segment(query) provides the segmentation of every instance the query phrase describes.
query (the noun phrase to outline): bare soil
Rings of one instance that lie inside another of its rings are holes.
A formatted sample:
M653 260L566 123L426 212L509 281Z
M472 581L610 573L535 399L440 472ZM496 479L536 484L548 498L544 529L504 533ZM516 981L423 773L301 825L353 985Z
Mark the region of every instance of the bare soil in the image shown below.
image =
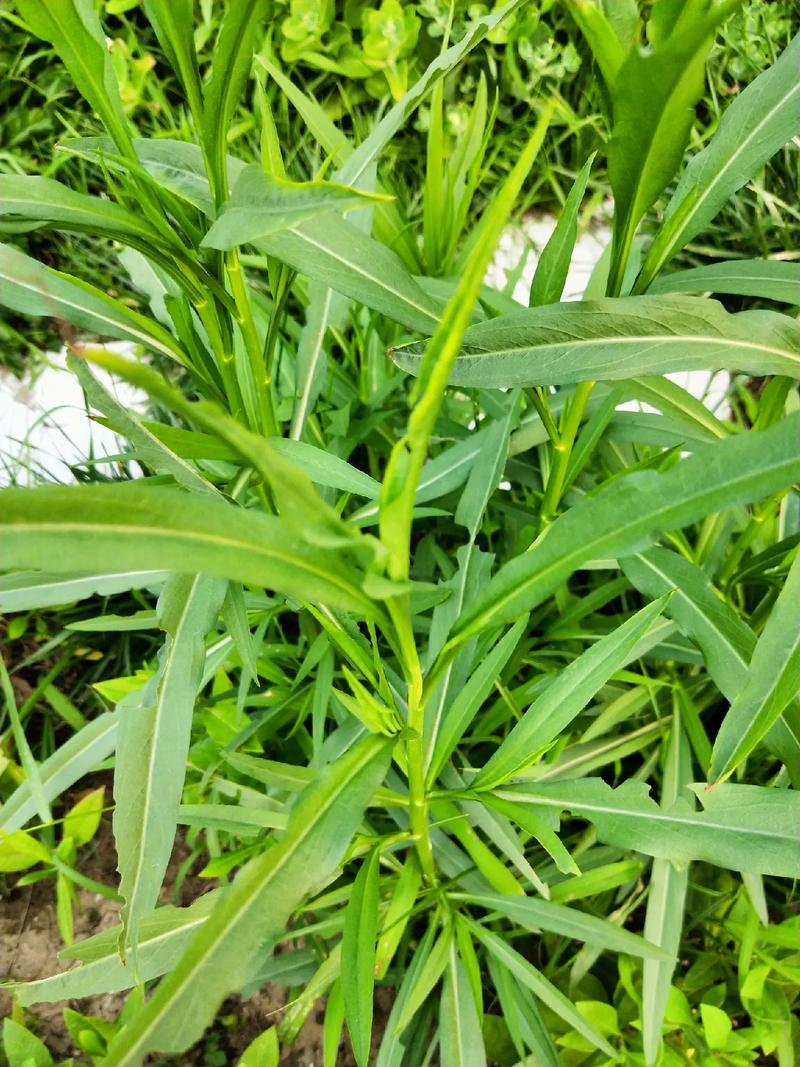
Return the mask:
M71 962L57 959L63 944L57 927L55 885L49 880L28 887L14 888L0 898L0 980L33 981L70 968ZM227 999L220 1011L217 1024L196 1047L176 1059L152 1061L183 1067L217 1067L223 1054L226 1067L235 1065L240 1054L264 1029L279 1022L286 999L284 988L268 984L248 1000L238 997ZM80 1056L63 1022L63 1007L70 1007L85 1014L114 1020L124 1004L126 994L110 994L55 1004L41 1004L26 1012L26 1021L56 1057ZM80 872L97 881L113 887L117 884L116 857L109 815L92 843L79 853ZM296 1042L282 1053L281 1067L322 1067L322 1031L324 1004L321 1000L311 1013ZM120 905L100 895L79 890L79 909L75 919L75 937L77 941L117 923ZM181 887L180 901L176 901L170 892L177 872L189 853L180 837L175 846L163 896L164 901L186 905L214 884L190 871ZM337 1067L356 1067L345 1038L337 1062ZM11 1012L11 999L6 991L0 989L0 1019ZM84 782L75 792L76 797L86 788ZM96 775L89 787L99 784Z

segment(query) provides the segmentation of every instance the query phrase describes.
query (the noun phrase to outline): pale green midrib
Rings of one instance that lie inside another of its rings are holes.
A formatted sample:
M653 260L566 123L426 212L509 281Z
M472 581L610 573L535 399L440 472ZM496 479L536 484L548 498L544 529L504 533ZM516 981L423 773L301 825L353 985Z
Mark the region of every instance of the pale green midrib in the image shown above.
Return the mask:
M668 720L663 718L657 721L647 724L626 735L614 737L598 747L593 748L590 752L581 753L576 755L571 759L554 767L550 773L545 773L535 781L540 782L557 779L566 771L579 767L583 763L589 762L599 756L604 756L609 752L630 742L653 733L660 731Z
M144 846L149 833L153 794L154 772L160 729L165 707L165 694L169 693L170 681L177 664L176 649L180 650L182 632L193 611L195 599L198 595L198 584L201 592L203 583L209 579L198 574L193 581L191 593L185 599L174 634L169 636L171 642L164 671L159 682L154 727L150 740L146 774L145 779L144 802L136 850L136 858L132 879L132 888L128 890L121 880L120 889L126 901L124 928L127 941L130 934L135 928L134 906L137 901L144 863Z
M66 978L81 974L90 969L104 967L111 957L120 963L118 953L112 948L108 955L87 961L79 961L78 967L25 984L30 989L42 989L52 985L56 985ZM167 942L173 938L177 938L196 927L201 926L208 920L210 914L205 914L199 917L191 919L177 926L173 925L162 931L147 938L139 944L140 949L156 946L161 942Z
M0 278L4 278L17 287L33 293L47 301L52 301L54 308L63 306L74 309L85 315L89 315L113 327L115 332L122 329L141 340L144 344L154 346L169 357L183 362L184 358L179 349L147 331L123 314L122 321L113 318L109 314L94 308L88 309L61 294L55 295L44 291L34 283L29 283L17 276L4 274L0 274ZM101 295L93 293L85 293L86 296L103 303Z
M584 348L631 345L650 342L650 348L668 345L701 344L755 350L800 364L800 353L756 342L722 337L711 337L707 335L653 334L647 335L613 335L597 338L527 344L513 348L495 349L474 352L458 357L459 361L468 360L472 361L504 359L530 353L537 354L549 350L564 351L565 357ZM413 354L412 359L421 363L422 355Z
M207 533L198 534L191 531L155 529L151 527L110 523L95 524L72 522L43 522L34 523L16 522L0 525L0 536L4 530L9 531L35 534L44 532L63 533L116 533L122 536L139 536L144 533L155 539L176 541L180 543L188 541L208 546L217 545L232 549L237 549L261 557L266 561L283 562L336 586L355 598L368 603L368 598L357 587L353 586L333 572L324 570L316 566L309 560L254 543L220 535Z
M727 162L705 186L703 191L687 212L682 222L670 227L670 216L664 220L664 231L669 234L671 228L675 231L665 243L664 252L659 256L652 272L656 273L671 256L672 252L688 227L690 221L698 212L707 199L726 175L728 171L761 130L795 93L800 92L800 81L798 81L773 107L729 157ZM675 218L679 217L680 202L675 210ZM694 187L704 188L701 180ZM702 179L702 174L697 177Z
M784 278L776 276L747 273L727 273L706 268L697 268L697 275L693 275L691 271L677 272L662 277L663 284L656 287L650 287L649 295L658 295L663 290L669 288L672 292L675 282L683 282L687 284L694 281L707 279L714 283L740 282L745 283L766 282L772 285L800 285L794 278ZM712 286L707 287L700 287L700 291L711 290Z
M437 315L429 308L417 303L404 294L389 286L377 276L364 270L359 263L333 252L328 246L313 239L305 229L301 230L295 227L290 227L287 231L320 252L346 267L351 272L375 284L392 298L421 313L436 327L439 322Z
M523 793L498 790L495 794L502 798L545 807L554 807L575 812L580 815L585 812L640 819L646 822L655 821L687 826L702 830L711 830L770 838L796 844L799 837L792 837L784 831L777 832L763 828L744 827L740 825L731 825L714 821L706 817L706 811L696 813L693 817L664 812L656 806L652 812L644 812L634 809L622 807L608 807L598 803L578 801L560 800L556 797L546 797Z
M290 435L292 439L298 440L307 417L311 386L323 349L324 338L327 331L331 305L333 296L333 290L327 287L323 295L324 309L320 316L320 325L315 335L312 348L313 354L309 364L308 372L304 380L301 392L298 398L297 410L293 415Z
M639 563L646 566L655 574L666 583L668 589L672 589L687 605L690 610L708 623L715 635L717 640L725 646L746 672L749 668L748 662L736 647L697 605L695 601L679 585L676 589L671 578L642 553L633 556Z
M271 867L251 894L244 902L236 918L227 925L226 932L234 925L241 922L258 900L264 889L293 857L331 808L338 800L339 796L364 769L375 756L366 749L363 759L352 770L350 776L333 791L317 813L314 820L307 823L301 830L292 849L286 851L277 864ZM135 1055L159 1023L164 1009L159 1012L138 1037L135 1045L131 1045L126 1051L124 1060L117 1062L123 1064L130 1059L131 1053ZM191 984L197 971L205 965L205 956L196 961L183 980L179 989L185 988ZM166 1010L179 994L175 992L166 1006Z
M585 555L582 545L567 555L556 559L523 582L469 622L470 629L480 619L490 619L497 614L524 589L541 582L543 577L553 573L559 573L565 563L569 563L570 573L584 560L592 557ZM684 509L696 500L705 498L709 491L708 486L699 487L690 495L683 497L677 502L672 502L655 511L648 512L646 519L638 519L626 527L621 527L606 535L601 540L601 545L606 538L618 537L623 531L641 529L642 534L666 528L659 523L660 516L669 514L672 509ZM730 490L771 473L787 468L791 470L798 462L797 457L790 457L763 470L744 472L739 476L722 483L717 483L713 490ZM500 569L494 580L502 575L504 568ZM620 558L628 553L620 551ZM460 633L456 624L455 633ZM686 524L680 520L679 525ZM574 559L575 567L571 566Z

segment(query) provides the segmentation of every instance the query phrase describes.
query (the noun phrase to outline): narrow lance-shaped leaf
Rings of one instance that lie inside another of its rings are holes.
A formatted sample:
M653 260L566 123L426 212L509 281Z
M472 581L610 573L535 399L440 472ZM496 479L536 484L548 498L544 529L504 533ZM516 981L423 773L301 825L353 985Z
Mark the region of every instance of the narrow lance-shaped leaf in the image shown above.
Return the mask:
M670 959L668 953L639 936L621 928L611 921L568 906L528 896L513 896L454 892L449 894L451 899L461 901L501 915L526 929L537 932L541 930L552 932L564 937L583 941L612 952L622 953L645 959Z
M204 89L202 127L201 132L209 165L209 177L216 202L221 204L227 197L227 171L226 158L229 129L250 71L256 22L264 15L259 4L235 3L225 9L214 50L211 75Z
M486 1057L480 1023L475 1002L464 965L459 956L456 942L452 941L450 945L441 994L439 1035L441 1067L485 1067Z
M779 149L800 131L800 80L797 75L800 58L800 35L796 35L776 63L752 82L725 110L716 132L704 150L693 157L683 173L676 189L667 206L664 218L633 291L642 292L647 288L666 263L710 222L733 193L753 177Z
M363 863L355 880L345 913L342 940L341 981L345 1015L355 1057L359 1067L366 1067L369 1056L372 1027L380 873L380 852L376 848Z
M672 591L666 613L676 621L683 632L695 642L702 652L708 673L725 698L733 704L747 683L748 668L756 643L755 635L748 625L714 589L704 571L675 552L662 548L653 548L645 553L628 557L622 561L623 572L639 590L650 596L657 596ZM796 786L800 781L800 702L794 699L785 710L783 717L771 727L766 737L767 744L786 764Z
M552 1011L566 1022L571 1029L609 1056L614 1056L614 1050L608 1042L578 1011L570 999L504 939L474 923L472 927L477 937L496 960L512 975L515 980L533 992L536 997Z
M696 813L682 798L666 811L650 797L647 783L630 780L614 790L599 778L588 778L576 781L504 786L497 795L545 809L566 810L593 823L602 842L680 863L701 860L734 870L794 878L800 876L800 796L790 789L724 784L711 791L704 782L690 786L705 810Z
M800 306L800 263L771 259L767 260L752 260L726 261L661 275L648 288L648 294L677 293L697 293L708 292L749 296Z
M70 604L95 595L107 595L136 589L162 585L170 574L166 571L138 570L128 572L88 573L68 575L56 575L41 571L18 572L13 574L0 576L0 613L15 612Z
M591 559L626 556L647 547L661 530L670 530L691 523L702 516L762 498L789 486L800 477L800 458L797 447L800 419L795 415L758 434L740 435L705 446L662 475L653 471L635 472L573 506L550 526L546 534L532 549L503 566L489 584L483 595L462 614L455 631L459 643L487 626L511 620L540 603L585 562Z
M728 777L764 737L800 689L800 554L794 561L753 653L746 683L733 701L723 721L713 748L709 779L715 781Z
M39 776L44 797L49 804L87 774L98 767L113 751L116 741L118 719L115 714L105 713L97 717L76 733L39 765ZM26 781L17 787L0 809L0 831L11 833L20 829L38 813L30 781Z
M72 946L66 951L67 958L81 960L81 965L63 973L13 986L13 990L21 1005L26 1006L123 991L132 987L139 981L146 981L160 977L176 963L219 899L219 891L212 891L201 896L187 908L164 906L143 918L140 924L136 970L130 957L125 962L120 958L119 945L122 929L117 925Z
M72 487L44 487L24 490L8 489L0 493L0 548L6 567L58 567L70 574L86 564L87 552L98 567L144 568L154 560L172 570L207 574L267 587L317 603L326 603L373 616L373 603L350 576L354 568L338 552L306 544L279 519L240 508L226 502L197 497L168 488L119 484Z
M614 673L629 661L630 654L663 610L668 600L668 596L652 602L610 633L598 641L569 664L527 710L470 784L474 789L489 789L513 776L548 748Z
M538 260L529 295L529 306L534 307L558 302L562 297L577 237L579 214L594 159L594 152L578 173L561 211L557 223Z
M139 1067L149 1051L180 1053L200 1037L226 995L241 989L256 971L265 953L281 935L292 913L307 895L325 885L336 871L363 816L364 809L387 772L391 753L391 741L369 736L332 764L296 801L285 836L262 855L245 864L175 966L144 1007L110 1044L106 1067Z
M610 381L685 370L737 370L756 375L778 374L800 378L800 325L786 315L762 310L729 314L718 302L689 296L666 295L659 297L627 297L568 304L558 304L511 313L472 326L465 332L461 350L450 375L450 384L486 388L570 384L589 380ZM418 375L424 346L416 343L391 350L392 360L403 369Z
M111 54L107 48L105 36L92 0L17 0L18 10L33 33L51 43L81 94L100 116L123 155L132 155L131 142L127 121L123 109Z
M644 936L674 957L678 955L682 929L684 905L688 883L688 864L675 865L665 858L655 858L651 869L644 930ZM671 982L675 967L675 960L666 961L646 960L643 967L642 1001L643 1044L647 1067L654 1067L661 1050L661 1030ZM665 759L665 770L661 795L661 807L668 810L676 801L691 777L691 757L681 725L680 716L675 713Z
M226 583L217 579L179 574L168 581L159 601L159 615L167 637L160 656L159 669L147 685L140 708L121 710L114 783L114 832L121 878L120 891L124 898L121 947L136 950L139 922L155 907L173 847L189 747L195 699L200 688L205 662L205 635L211 627L222 604Z

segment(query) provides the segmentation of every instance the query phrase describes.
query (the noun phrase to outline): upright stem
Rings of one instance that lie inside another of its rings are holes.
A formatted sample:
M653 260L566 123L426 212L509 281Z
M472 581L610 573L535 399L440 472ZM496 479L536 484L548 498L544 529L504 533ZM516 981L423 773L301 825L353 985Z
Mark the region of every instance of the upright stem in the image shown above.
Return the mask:
M257 421L257 425L253 427L268 436L276 436L278 432L272 405L268 379L261 346L252 312L250 301L237 252L233 250L226 254L226 268L237 311L237 319L242 332L248 363L248 376L255 395L256 410L253 414Z
M558 440L554 443L552 464L543 498L540 520L542 528L553 520L557 511L563 490L571 454L584 412L595 382L581 382L577 386L571 403L565 408Z

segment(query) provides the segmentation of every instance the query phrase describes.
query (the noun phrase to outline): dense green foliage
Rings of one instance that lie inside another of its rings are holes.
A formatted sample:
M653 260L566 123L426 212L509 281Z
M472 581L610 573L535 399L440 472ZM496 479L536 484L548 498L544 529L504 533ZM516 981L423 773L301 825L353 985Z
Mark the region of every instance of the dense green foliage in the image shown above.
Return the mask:
M81 1055L105 1067L178 1062L216 1021L225 998L277 981L293 992L280 1022L243 1054L242 1067L273 1065L323 995L325 1067L333 1067L345 1029L358 1067L557 1065L795 1064L800 1054L800 922L791 884L800 876L800 556L800 267L782 242L797 218L746 185L772 165L790 203L800 129L800 39L775 15L783 52L733 64L744 18L768 18L762 4L742 13L736 0L519 2L448 21L432 7L331 8L295 2L268 25L258 4L156 0L96 8L91 0L18 0L8 21L51 47L72 103L104 126L60 141L63 170L34 160L0 176L0 299L20 331L56 320L91 410L127 442L120 467L84 470L85 484L0 491L0 611L7 615L0 867L18 885L52 878L70 972L11 986L17 1007L2 1032L9 1067L54 1062L24 1023L29 1006L132 990L118 1020L64 1015ZM564 206L523 306L484 281L504 227L551 177ZM606 191L614 195L613 241L589 283L594 300L560 303L587 190ZM101 824L103 788L64 800L91 771L112 764L117 888L82 876L80 855ZM161 903L178 827L213 888L184 908ZM120 897L120 926L71 945L78 886ZM135 84L131 55L107 44L101 15L137 29L171 73ZM719 220L760 212L753 199L776 208L774 226L711 264ZM730 372L730 412L713 411L666 374L681 370ZM71 270L55 270L39 241L53 232L106 249L97 265L71 244ZM564 99L570 72L596 104L589 146ZM141 388L153 405L144 417L117 402L99 369ZM743 85L722 110L706 70L722 55ZM92 704L64 672L101 648ZM546 39L561 42L551 70L534 78L519 71ZM39 659L44 679L20 702L12 681ZM392 991L387 1016L374 1025L377 985ZM110 292L102 277L105 259L127 277Z

